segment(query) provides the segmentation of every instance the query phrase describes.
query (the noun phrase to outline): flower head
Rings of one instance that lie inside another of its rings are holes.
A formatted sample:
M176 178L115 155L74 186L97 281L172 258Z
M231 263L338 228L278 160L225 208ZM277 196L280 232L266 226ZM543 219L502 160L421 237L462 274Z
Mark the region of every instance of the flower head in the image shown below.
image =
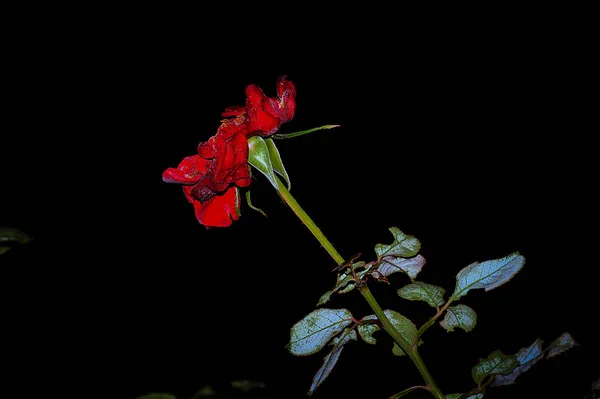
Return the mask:
M248 138L257 135L264 137L274 134L280 128L281 124L292 120L295 114L296 106L296 89L294 84L288 80L286 76L280 76L277 81L277 97L267 97L261 88L253 84L246 87L246 106L241 106L229 107L221 115L225 117L235 117L235 119L231 119L224 121L225 126L222 126L222 130L229 131L233 129L232 125L239 126L241 120Z
M227 108L221 115L227 119L222 120L216 134L207 141L198 144L197 155L185 157L177 168L167 168L162 175L163 182L182 184L185 197L194 207L197 220L206 227L227 227L240 216L240 197L239 188L247 187L251 184L250 168L248 162L248 138L259 135L265 137L275 133L282 123L288 122L294 117L296 106L296 90L294 85L285 75L277 79L277 97L273 98L267 97L257 85L251 85L246 88L246 105Z

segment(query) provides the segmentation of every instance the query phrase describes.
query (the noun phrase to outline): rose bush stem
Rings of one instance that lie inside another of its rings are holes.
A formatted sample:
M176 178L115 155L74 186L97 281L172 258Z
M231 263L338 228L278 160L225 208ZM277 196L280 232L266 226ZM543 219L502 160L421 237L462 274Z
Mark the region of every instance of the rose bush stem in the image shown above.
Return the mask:
M276 175L275 177L279 187L278 191L280 195L285 202L312 233L338 265L339 265L345 262L344 258L341 256L317 226L301 207L291 194L285 187L281 180Z
M430 391L436 399L445 399L445 397L428 370L417 349L416 343L414 347L404 339L394 327L391 322L386 316L384 312L368 288L366 284L360 287L360 291L363 296L382 324L384 329L408 356L415 365L423 378L430 388Z
M437 399L445 399L444 395L435 382L419 354L417 349L417 345L413 346L403 338L390 321L366 285L360 286L360 292L382 324L382 327L409 357L415 365L423 378L428 385L433 396ZM302 208L287 189L281 180L275 176L277 182L279 195L316 238L338 265L344 264L345 260L337 251L331 243Z

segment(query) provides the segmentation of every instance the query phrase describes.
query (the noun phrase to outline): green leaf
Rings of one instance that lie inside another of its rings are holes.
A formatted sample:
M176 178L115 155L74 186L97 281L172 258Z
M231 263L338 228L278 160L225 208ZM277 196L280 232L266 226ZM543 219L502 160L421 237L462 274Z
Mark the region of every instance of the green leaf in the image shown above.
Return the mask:
M504 355L500 350L496 350L485 359L480 359L480 362L472 368L472 376L475 382L479 385L487 376L503 374L507 374L513 371L519 364L519 363L515 355Z
M461 304L448 308L442 321L440 321L440 325L449 332L451 332L457 327L462 329L467 332L471 331L475 327L477 320L477 315L474 309L462 304Z
M405 258L408 258L416 255L420 249L420 241L413 236L404 234L402 231L395 227L388 228L394 237L393 243L389 245L379 244L375 245L375 251L379 259L385 256L397 256Z
M174 395L166 393L151 393L145 395L139 396L135 399L177 399Z
M456 300L467 294L472 289L478 289L483 288L488 291L497 287L503 284L512 278L523 266L526 259L517 252L515 252L503 258L480 263L475 262L464 268L458 274L456 287L451 299Z
M355 284L353 279L352 282L344 287L345 288L341 289L338 291L337 292L341 294L349 292L355 288Z
M349 273L343 273L338 276L338 277L334 291L335 292L345 289L349 284L354 283L354 277Z
M24 244L32 240L33 238L27 234L20 230L10 227L4 226L0 226L0 243L5 242L16 242L20 244ZM0 255L5 253L11 249L11 246L0 245Z
M513 384L518 376L531 368L535 364L544 358L544 352L548 352L547 358L550 358L559 354L577 345L572 336L568 333L564 333L547 348L542 351L542 340L538 338L533 344L525 348L521 348L516 355L519 365L509 374L496 376L490 386L500 386Z
M6 242L10 241L17 242L21 244L27 243L32 240L32 237L20 230L10 227L4 226L0 226L0 242Z
M407 274L411 280L414 280L425 264L425 258L419 254L411 258L407 258L387 256L381 260L376 272L377 272L384 276L388 276L397 272L403 272Z
M329 291L328 291L321 296L317 304L317 307L329 301L331 296L334 292L335 291L331 290Z
M404 356L405 354L405 353L401 348L401 347L397 345L398 344L394 342L392 350L392 353L396 356Z
M322 308L313 311L292 327L290 341L286 347L293 355L302 356L309 355L317 352L323 348L332 338L346 327L353 322L352 314L346 309L334 309Z
M369 344L376 344L377 340L373 337L373 333L381 329L377 324L371 323L367 323L363 324L359 324L357 329L358 329L359 334L364 341ZM375 315L371 315L363 319L373 320L377 319Z
M332 295L335 293L341 294L349 292L355 288L355 281L354 277L348 267L345 272L340 274L337 279L336 285L333 290L329 291L322 295L317 305L317 307L329 301ZM374 265L371 263L365 268L365 262L359 261L351 264L356 274L359 279L363 279L364 277Z
M573 337L567 332L560 335L561 336L554 341L547 349L548 353L546 358L551 358L566 351L567 350L574 347L578 345L575 341Z
M283 164L280 154L273 140L269 138L265 140L267 146L271 161L274 171L283 177L287 184L288 191L291 190L291 183L288 175Z
M338 276L337 280L336 285L334 289L327 292L321 296L317 305L318 306L322 305L330 300L331 296L335 293L344 293L349 291L354 288L354 279L352 275L343 273Z
M472 395L467 396L463 394L459 393L455 393L447 395L446 394L446 399L481 399L483 398L483 394L481 393L479 393Z
M374 267L374 263L369 262L371 263L366 264L362 261L358 261L360 262L353 263L352 266L359 279L363 279L366 275L370 273L371 269Z
M440 307L444 302L444 297L445 289L441 287L418 281L416 281L399 289L397 292L401 298L409 300L417 300L424 301L432 307Z
M279 189L275 175L272 162L270 156L269 149L264 139L259 136L254 136L248 140L249 152L248 159L248 163L264 174L277 191Z
M519 364L511 373L504 375L496 375L490 386L501 386L513 384L517 377L528 370L544 357L542 346L543 341L538 338L528 347L521 348L516 355Z
M357 337L356 332L353 330L346 329L343 334L339 337L334 338L331 344L335 347L327 354L321 367L317 372L313 379L308 395L312 395L316 389L326 378L331 372L337 362L345 344L346 344L352 340L356 341Z
M413 342L417 333L417 328L408 318L393 310L384 310L384 313L388 318L394 327L405 340L409 343ZM370 344L375 344L376 340L372 334L380 329L379 325L371 323L358 324L358 330L359 334L364 341ZM364 321L377 320L377 316L373 314L365 317L361 320ZM401 348L397 348L400 352L397 354L393 348L394 354L401 355L405 355ZM420 345L423 342L419 342Z
M218 394L216 392L210 384L206 384L191 397L190 399L198 399L203 398L207 396L214 396Z

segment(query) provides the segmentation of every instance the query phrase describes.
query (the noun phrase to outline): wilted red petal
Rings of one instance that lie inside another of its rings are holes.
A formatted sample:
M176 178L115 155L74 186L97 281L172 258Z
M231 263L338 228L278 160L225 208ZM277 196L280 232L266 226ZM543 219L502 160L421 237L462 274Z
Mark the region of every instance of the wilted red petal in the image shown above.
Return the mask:
M225 109L225 110L221 115L221 116L226 117L236 116L246 111L244 106L233 106Z
M189 196L195 200L198 200L202 202L208 201L212 198L218 194L215 191L209 187L210 183L210 179L205 179L192 186L190 191Z
M248 142L245 136L240 134L235 136L230 140L229 145L234 150L234 158L233 179L236 185L240 187L245 187L251 184L250 169L248 163Z
M193 198L192 194L191 194L193 187L194 186L182 186L183 192L185 197L188 202L193 204L198 201L197 200Z
M209 160L214 158L215 156L215 152L213 148L214 142L214 135L208 142L200 143L198 146L197 150L199 154L202 158L209 159Z
M242 134L236 134L228 142L219 137L215 141L215 150L216 154L214 172L212 176L212 181L209 183L211 188L218 192L223 191L231 184L233 183L240 187L248 186L251 182L250 171L248 164L248 145L246 137Z
M278 95L280 99L279 104L278 115L280 119L280 123L284 123L289 121L294 118L296 107L296 90L295 86L291 81L287 80L286 76L278 77L277 85L277 89Z
M252 133L258 132L261 136L271 134L278 130L280 123L277 114L277 105L273 103L273 101L264 95L262 89L255 85L249 85L246 89L247 102L246 107L246 111L249 122L249 132Z
M210 165L209 161L204 159L198 155L192 155L194 156L185 157L178 167L179 168L169 168L164 171L162 175L162 180L169 183L192 184L196 183L203 178Z
M231 181L227 181L227 177L232 171L234 164L233 149L229 147L226 141L221 136L214 136L214 149L216 156L211 185L212 189L218 192L224 191Z
M287 80L287 75L282 75L284 76L280 76L277 80L277 94L279 98L283 98L286 93L292 95L294 98L296 95L296 87L291 81Z
M248 165L247 164L244 166L242 166L236 170L234 176L235 184L239 187L246 187L250 185L252 181L250 175L250 169Z
M251 117L250 124L250 130L254 132L258 132L262 136L266 136L276 132L280 128L279 119L262 110L258 109L253 112Z
M198 221L203 225L207 227L227 227L231 225L233 220L238 220L240 213L240 198L238 189L235 187L231 187L222 195L218 195L203 203L199 201L194 202L195 213Z
M237 134L242 134L246 136L248 133L248 121L245 113L239 115L235 118L223 120L217 131L217 135L225 139L225 140L229 140L233 136Z

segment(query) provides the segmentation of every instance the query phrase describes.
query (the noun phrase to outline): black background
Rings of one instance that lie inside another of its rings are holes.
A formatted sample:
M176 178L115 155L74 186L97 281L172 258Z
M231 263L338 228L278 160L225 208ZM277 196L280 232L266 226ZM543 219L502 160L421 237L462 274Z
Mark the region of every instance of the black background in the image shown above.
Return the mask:
M9 39L4 63L1 191L0 224L19 228L36 238L2 256L1 280L3 389L14 397L35 397L32 391L74 393L85 398L99 392L130 399L150 391L166 391L186 399L207 383L222 393L231 392L230 380L250 379L264 382L269 397L304 397L325 353L295 358L285 350L291 326L314 309L321 294L333 287L335 263L260 175L251 185L253 202L268 214L267 219L242 204L242 216L231 228L207 230L197 222L178 186L161 182L161 173L195 151L197 144L215 134L225 107L245 104L244 87L254 83L274 97L276 77L284 74L297 85L297 116L279 130L283 134L327 124L340 124L337 128L277 143L291 178L293 195L345 258L361 252L363 260L372 260L376 243L390 243L392 225L420 239L427 263L418 279L453 291L456 273L471 262L497 259L518 250L528 260L515 279L490 292L472 291L460 302L475 308L479 318L474 331L446 333L437 325L425 335L421 353L445 393L471 389L470 368L497 348L510 355L540 337L548 345L563 332L570 332L580 345L556 358L539 363L512 386L490 389L485 397L582 397L598 375L597 317L595 179L588 93L588 52L577 39L586 35L585 24L576 29L517 20L438 25L425 19L414 27L375 23L371 28L352 22L342 29L325 19L293 22L284 18L247 21L235 31L207 28L211 15L192 21L154 11L124 17L80 18L39 28L25 13ZM391 342L382 332L375 347L361 342L348 345L334 371L314 394L314 398L363 397L383 398L422 381L409 360L391 355ZM389 285L373 283L372 290L384 308L397 309L420 325L432 314L428 305L403 301L394 292L409 280L394 274ZM358 317L372 313L357 292L333 298L328 307L348 307Z

